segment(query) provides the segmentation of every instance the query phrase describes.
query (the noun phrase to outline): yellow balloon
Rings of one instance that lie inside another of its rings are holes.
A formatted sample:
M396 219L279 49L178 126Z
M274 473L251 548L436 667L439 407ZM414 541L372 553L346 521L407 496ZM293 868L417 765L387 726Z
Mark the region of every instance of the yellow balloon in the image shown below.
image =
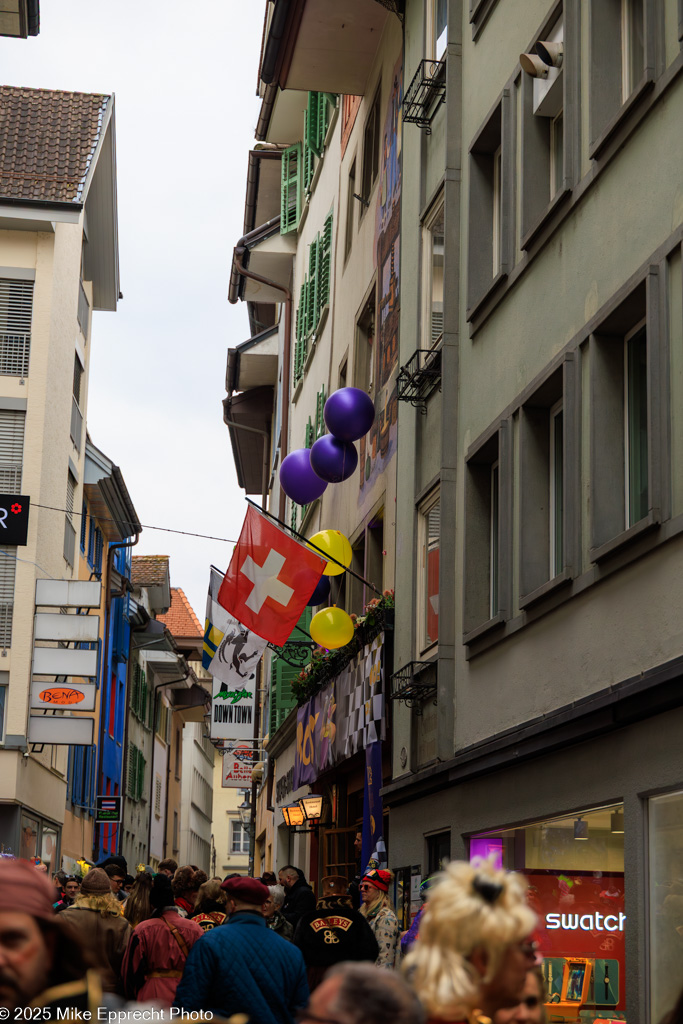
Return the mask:
M311 638L320 646L329 650L334 650L344 646L353 638L354 632L353 622L348 614L335 606L322 609L312 619L309 627Z
M352 557L352 551L350 543L346 537L337 530L326 529L319 532L309 538L309 545L319 554L325 555L329 558L333 558L337 561L329 561L322 573L329 576L339 575L344 572L345 568L351 565Z

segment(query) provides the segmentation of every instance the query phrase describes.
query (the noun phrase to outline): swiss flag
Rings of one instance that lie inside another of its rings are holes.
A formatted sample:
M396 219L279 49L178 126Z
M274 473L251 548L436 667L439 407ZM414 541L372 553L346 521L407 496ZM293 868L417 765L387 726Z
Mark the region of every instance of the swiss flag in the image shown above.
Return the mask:
M288 535L250 504L239 539L218 594L218 601L225 609L257 635L276 646L282 646L289 638L326 565L326 560L311 549Z

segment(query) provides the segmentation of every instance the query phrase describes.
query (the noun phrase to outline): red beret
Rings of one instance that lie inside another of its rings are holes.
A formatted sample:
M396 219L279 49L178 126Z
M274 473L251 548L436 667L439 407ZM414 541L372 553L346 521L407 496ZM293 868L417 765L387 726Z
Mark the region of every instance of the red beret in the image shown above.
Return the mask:
M366 872L361 881L368 881L378 889L383 892L387 892L393 876L389 871L381 869L371 869Z
M225 891L227 894L242 902L261 906L269 897L270 893L268 887L255 878L241 876L225 880L221 885L221 889Z

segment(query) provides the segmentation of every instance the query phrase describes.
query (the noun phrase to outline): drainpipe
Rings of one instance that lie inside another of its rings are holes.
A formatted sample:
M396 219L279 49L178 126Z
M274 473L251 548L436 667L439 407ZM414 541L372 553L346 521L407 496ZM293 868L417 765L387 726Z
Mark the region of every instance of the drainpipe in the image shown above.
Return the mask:
M106 679L109 651L110 620L112 597L122 597L125 593L125 586L119 591L112 595L110 591L111 583L111 573L113 562L113 552L118 549L132 548L138 543L141 531L136 531L133 541L117 542L109 545L105 578L105 628L103 659L102 665L103 683L100 689L100 720L99 727L98 764L96 770L96 791L102 774L102 765L101 761L103 753L105 718L105 709L102 705L102 698ZM95 842L94 855L100 844L102 832L101 823L96 823L95 830ZM120 822L117 828L117 853L120 853L122 831Z
M226 425L238 430L242 430L260 435L263 439L262 487L262 507L265 512L267 503L269 468L269 446L270 436L269 432L228 419L224 412L224 421ZM232 391L229 397L232 398Z
M242 276L273 288L283 293L285 297L284 302L285 312L284 333L285 331L282 371L282 417L280 455L280 465L288 451L289 408L290 376L291 352L291 329L292 297L291 292L288 288L260 275L254 273L246 269L243 264L236 248L234 252L233 261L235 267ZM284 491L280 488L279 505L279 518L284 521L285 515L285 502L286 498Z
M155 779L154 766L155 762L154 749L156 730L156 716L158 696L158 692L161 687L172 685L179 682L184 682L190 674L191 670L189 664L185 675L176 679L157 683L153 689L152 750L152 757L150 773L150 807L147 848L149 861L151 863L151 841L152 819L154 812L154 801ZM165 858L167 825L168 799L168 775L170 759L170 746L167 746L167 778L163 840L163 852ZM176 709L171 708L172 712Z

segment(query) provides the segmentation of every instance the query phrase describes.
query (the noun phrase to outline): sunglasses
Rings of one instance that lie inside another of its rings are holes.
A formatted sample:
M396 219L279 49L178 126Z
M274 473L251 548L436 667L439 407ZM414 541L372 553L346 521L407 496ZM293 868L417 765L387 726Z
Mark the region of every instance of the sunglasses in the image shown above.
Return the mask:
M375 886L369 883L364 883L359 885L359 889L362 891L363 890L370 890L376 888Z

